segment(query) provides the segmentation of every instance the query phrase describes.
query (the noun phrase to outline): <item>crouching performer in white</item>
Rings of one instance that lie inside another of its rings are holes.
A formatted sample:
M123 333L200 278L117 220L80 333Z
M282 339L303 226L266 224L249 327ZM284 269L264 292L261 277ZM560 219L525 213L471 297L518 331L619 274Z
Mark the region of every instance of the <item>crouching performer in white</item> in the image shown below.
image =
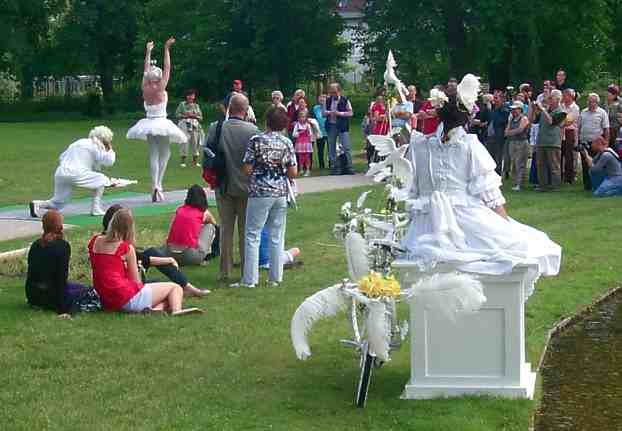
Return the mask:
M556 275L560 268L561 248L544 233L511 219L504 209L505 199L501 191L501 178L495 172L496 164L474 134L468 134L464 128L472 111L479 88L478 78L468 74L452 94L441 94L433 100L442 121L435 134L425 136L417 132L412 133L409 151L414 171L414 179L408 204L412 217L412 222L402 244L408 251L408 259L416 262L423 269L430 269L440 262L456 264L458 270L471 273L502 274L511 272L513 267L519 264L538 264L539 275Z
M171 154L170 143L186 143L188 139L185 133L171 121L167 117L167 111L168 95L166 90L170 77L171 68L170 47L175 41L173 37L166 41L164 48L164 70L152 64L151 55L155 43L151 41L146 44L146 50L142 88L146 118L139 121L127 132L127 139L147 140L149 147L150 171L152 182L152 202L158 202L164 200L162 183Z
M109 167L115 163L116 156L112 147L113 133L108 127L98 126L90 131L88 138L79 140L73 143L60 155L59 164L54 175L54 195L50 200L42 201L35 200L30 203L30 212L32 217L39 217L41 209L55 209L60 210L71 200L72 190L74 186L90 189L94 190L91 211L91 215L103 215L105 212L101 206L101 200L105 187L114 185L111 179L97 170L102 166Z

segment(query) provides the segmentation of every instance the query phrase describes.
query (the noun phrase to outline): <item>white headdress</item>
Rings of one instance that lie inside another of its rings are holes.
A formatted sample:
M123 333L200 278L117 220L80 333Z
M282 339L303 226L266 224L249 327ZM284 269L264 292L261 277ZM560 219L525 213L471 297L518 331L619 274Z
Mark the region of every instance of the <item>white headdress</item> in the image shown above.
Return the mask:
M151 60L151 64L149 69L148 71L144 73L144 78L148 81L158 81L162 79L162 73L163 75L162 69L156 66L156 60Z
M461 103L466 107L469 112L472 112L478 97L478 94L480 90L480 78L472 74L465 75L460 83L457 87L457 96Z
M105 126L101 125L94 128L90 131L88 136L97 146L104 147L104 142L112 143L113 138L114 134L113 134L112 130Z

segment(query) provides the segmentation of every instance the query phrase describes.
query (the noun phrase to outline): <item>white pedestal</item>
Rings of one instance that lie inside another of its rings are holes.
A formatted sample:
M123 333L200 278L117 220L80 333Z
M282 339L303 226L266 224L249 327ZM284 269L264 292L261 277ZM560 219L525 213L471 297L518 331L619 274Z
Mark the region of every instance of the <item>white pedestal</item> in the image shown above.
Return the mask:
M511 398L533 398L536 376L531 370L530 364L525 361L525 343L524 318L525 284L529 282L529 266L516 266L512 273L498 276L482 275L478 276L483 285L487 301L477 313L459 316L455 322L443 316L436 315L415 300L410 308L411 348L411 377L402 395L402 399L420 399L487 394ZM431 273L420 272L416 266L407 261L396 261L393 266L404 289ZM452 272L454 267L438 265L433 272Z

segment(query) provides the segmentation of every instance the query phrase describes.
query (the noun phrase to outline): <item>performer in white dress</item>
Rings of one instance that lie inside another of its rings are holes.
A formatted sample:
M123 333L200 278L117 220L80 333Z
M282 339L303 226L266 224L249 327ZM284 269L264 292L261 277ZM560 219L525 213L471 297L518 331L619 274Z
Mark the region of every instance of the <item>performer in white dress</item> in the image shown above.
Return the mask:
M146 118L139 121L127 132L127 139L134 139L145 140L149 143L150 169L152 181L152 202L164 201L162 181L171 155L170 143L186 143L188 138L183 131L167 118L167 107L168 97L166 89L170 76L171 67L170 52L170 46L175 42L175 38L170 38L165 42L164 53L164 71L151 63L151 52L154 46L154 41L147 42L142 88Z
M493 274L509 273L515 265L523 263L537 263L541 275L555 275L559 272L561 257L561 247L550 240L546 234L509 218L504 208L505 200L501 192L501 178L495 172L496 164L474 134L469 134L464 130L474 98L461 96L460 89L449 96L438 112L442 122L435 134L425 136L417 132L412 133L409 151L414 171L414 180L409 204L413 218L403 244L408 252L408 256L423 268L430 268L441 262L455 263L460 271Z
M48 201L35 200L30 203L30 212L32 217L39 217L41 209L55 209L60 210L71 200L72 190L75 186L94 190L91 211L91 215L103 215L105 212L101 206L101 199L105 187L114 185L110 178L97 170L101 166L111 167L115 162L116 156L112 146L113 132L105 126L98 126L91 130L88 138L79 140L71 144L61 155L59 159L59 165L55 172L54 179L54 196Z

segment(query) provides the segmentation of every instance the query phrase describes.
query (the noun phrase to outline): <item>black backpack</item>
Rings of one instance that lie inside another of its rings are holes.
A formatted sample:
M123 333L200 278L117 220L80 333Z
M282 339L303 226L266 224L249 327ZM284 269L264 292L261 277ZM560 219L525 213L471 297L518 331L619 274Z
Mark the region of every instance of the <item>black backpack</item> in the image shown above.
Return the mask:
M225 156L220 144L220 141L224 120L219 120L216 126L216 130L214 138L211 140L206 140L203 151L204 155L202 163L202 167L204 172L204 178L207 174L216 178L217 184L215 185L219 186L223 184L226 174L226 169Z

